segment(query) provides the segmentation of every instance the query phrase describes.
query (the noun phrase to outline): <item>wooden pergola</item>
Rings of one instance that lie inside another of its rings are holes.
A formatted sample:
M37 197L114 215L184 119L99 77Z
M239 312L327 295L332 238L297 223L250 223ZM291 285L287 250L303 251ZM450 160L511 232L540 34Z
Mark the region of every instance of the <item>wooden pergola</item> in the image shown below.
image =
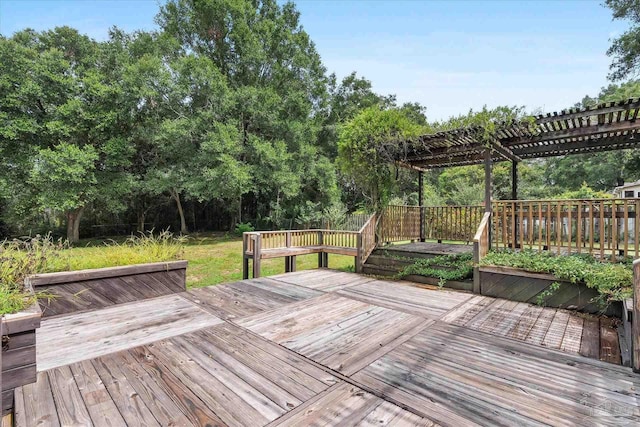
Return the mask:
M421 205L423 198L423 181L422 172L429 169L480 164L485 164L485 211L491 212L491 167L493 162L512 161L512 199L517 200L517 163L525 159L529 159L636 148L640 143L640 120L637 120L640 110L640 98L607 103L584 109L570 109L538 116L530 120L525 120L510 124L499 125L490 141L486 140L485 129L478 127L462 128L420 136L417 140L405 142L405 151L397 163L401 166L420 171L419 186L419 199Z

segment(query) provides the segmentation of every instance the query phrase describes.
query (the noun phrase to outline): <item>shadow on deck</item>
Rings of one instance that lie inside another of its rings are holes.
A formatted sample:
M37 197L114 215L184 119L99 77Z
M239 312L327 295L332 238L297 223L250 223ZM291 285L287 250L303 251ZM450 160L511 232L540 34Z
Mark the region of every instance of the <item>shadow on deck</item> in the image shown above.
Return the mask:
M16 390L15 425L246 425L454 425L615 425L640 423L640 376L625 368L579 355L596 344L584 318L568 312L453 291L426 288L349 273L320 269L191 290L184 293L113 306L100 310L43 320L38 336L38 382Z

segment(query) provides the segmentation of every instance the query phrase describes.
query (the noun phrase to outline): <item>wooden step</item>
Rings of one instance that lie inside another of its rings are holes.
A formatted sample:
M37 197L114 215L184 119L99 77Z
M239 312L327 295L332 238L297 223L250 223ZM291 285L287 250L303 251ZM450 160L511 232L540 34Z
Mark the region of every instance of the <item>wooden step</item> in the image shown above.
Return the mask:
M363 267L363 273L371 275L392 277L397 277L398 271L382 266L365 264ZM440 282L440 278L417 275L409 275L402 278L401 280L437 286L439 286ZM473 287L473 282L471 278L463 281L455 281L451 280L445 282L444 287L452 289L472 291Z
M398 272L402 271L404 268L414 264L418 259L399 259L381 255L375 255L375 254L368 257L365 265L378 266ZM454 267L444 266L435 264L430 267L432 268L451 271L455 269Z
M377 255L383 255L395 257L410 258L431 258L439 256L448 255L468 253L472 253L472 246L468 245L433 245L425 247L414 245L393 245L378 247L373 253Z
M393 247L384 247L382 248L377 248L372 252L372 256L377 255L387 257L392 257L409 259L432 258L443 255L439 253L410 252L405 250L393 249Z

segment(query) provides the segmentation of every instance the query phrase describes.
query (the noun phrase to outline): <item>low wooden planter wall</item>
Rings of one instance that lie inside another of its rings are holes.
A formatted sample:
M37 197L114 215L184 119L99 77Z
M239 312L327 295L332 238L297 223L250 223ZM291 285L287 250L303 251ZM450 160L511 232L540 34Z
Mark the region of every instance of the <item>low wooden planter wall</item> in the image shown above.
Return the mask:
M550 274L540 273L533 273L518 269L506 267L488 266L480 266L479 270L480 294L488 296L536 304L538 300L538 296L556 282L561 284L560 288L544 299L544 305L557 308L573 309L588 313L600 313L601 309L598 305L591 302L598 294L597 290L588 287L583 283L573 283L559 279ZM604 313L609 316L621 317L622 313L621 304L611 304Z
M113 305L182 292L186 290L186 275L187 261L173 261L96 269L42 274L31 276L29 280L35 291L50 294L53 298L40 298L40 306L44 317L58 316L76 312L93 310L107 307Z
M2 375L2 415L9 413L13 407L13 392L15 388L36 381L36 329L40 326L41 314L40 308L37 303L27 309L18 313L5 315L3 328L1 365ZM31 289L28 283L27 290Z

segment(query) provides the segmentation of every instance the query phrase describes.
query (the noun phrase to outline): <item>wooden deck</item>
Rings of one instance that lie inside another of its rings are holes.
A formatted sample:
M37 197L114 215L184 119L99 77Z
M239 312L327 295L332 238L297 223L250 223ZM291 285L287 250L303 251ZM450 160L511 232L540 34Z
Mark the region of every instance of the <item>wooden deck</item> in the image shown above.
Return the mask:
M323 269L243 281L43 320L38 336L38 382L16 390L16 426L117 425L223 426L420 425L632 425L640 423L640 376L626 368L602 361L601 335L610 329L603 323L594 328L593 320L562 311L464 293L420 287Z

